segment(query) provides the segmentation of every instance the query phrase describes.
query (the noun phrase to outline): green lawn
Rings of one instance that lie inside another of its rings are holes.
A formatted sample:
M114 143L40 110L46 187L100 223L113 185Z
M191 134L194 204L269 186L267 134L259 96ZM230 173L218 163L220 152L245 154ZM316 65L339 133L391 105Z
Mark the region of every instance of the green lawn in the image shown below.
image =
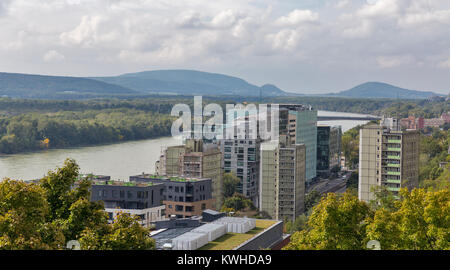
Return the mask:
M244 234L236 233L228 233L219 238L214 241L210 242L202 247L198 250L231 250L246 241L250 239L259 233L276 223L278 221L268 220L256 220L255 228Z

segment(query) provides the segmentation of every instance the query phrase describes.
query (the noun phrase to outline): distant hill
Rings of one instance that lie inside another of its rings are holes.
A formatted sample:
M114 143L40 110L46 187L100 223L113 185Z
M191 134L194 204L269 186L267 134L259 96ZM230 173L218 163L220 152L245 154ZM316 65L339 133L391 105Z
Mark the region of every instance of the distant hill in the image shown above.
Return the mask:
M146 93L174 93L184 95L229 95L252 96L259 96L261 91L262 96L285 96L289 94L272 85L265 85L261 87L251 84L242 79L235 77L220 74L189 70L158 70L154 71L146 71L137 73L133 73L112 77L95 77L89 78L108 83L119 85L123 87Z
M77 97L87 97L107 95L122 95L139 94L138 92L121 86L90 79L74 77L51 76L35 75L12 73L0 73L0 97L4 96L18 98L67 98L72 96Z
M431 92L412 90L397 87L389 84L377 82L369 82L357 86L348 90L337 93L327 94L327 96L349 97L356 98L388 98L411 99L424 99L428 98L432 96L442 96L442 95Z

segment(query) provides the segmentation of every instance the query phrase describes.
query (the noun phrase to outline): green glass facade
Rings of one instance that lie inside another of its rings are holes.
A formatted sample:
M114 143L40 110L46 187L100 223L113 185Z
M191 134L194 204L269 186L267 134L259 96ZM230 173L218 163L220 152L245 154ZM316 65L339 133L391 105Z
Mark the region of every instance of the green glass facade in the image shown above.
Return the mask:
M290 111L290 114L294 114L296 117L295 144L305 144L306 148L306 180L309 181L317 176L316 172L317 164L317 110L311 109L313 110Z

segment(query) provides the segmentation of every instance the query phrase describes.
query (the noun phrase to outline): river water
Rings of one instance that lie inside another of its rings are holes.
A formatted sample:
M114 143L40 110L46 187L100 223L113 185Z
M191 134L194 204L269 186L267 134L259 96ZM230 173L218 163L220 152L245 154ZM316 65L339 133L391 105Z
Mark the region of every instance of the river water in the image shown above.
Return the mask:
M181 144L181 140L170 137L163 138L128 142L107 145L61 149L54 149L28 153L8 155L0 155L0 180L7 177L13 179L28 180L42 178L47 172L63 165L64 160L69 157L75 159L80 166L80 173L92 173L96 174L109 175L116 180L128 180L129 176L144 173L153 173L155 163L159 157L163 147L177 145ZM339 120L341 121L320 121L319 124L334 125L341 125L344 132L358 125L368 123L365 121ZM337 112L319 111L319 116L366 116L361 114L343 113Z

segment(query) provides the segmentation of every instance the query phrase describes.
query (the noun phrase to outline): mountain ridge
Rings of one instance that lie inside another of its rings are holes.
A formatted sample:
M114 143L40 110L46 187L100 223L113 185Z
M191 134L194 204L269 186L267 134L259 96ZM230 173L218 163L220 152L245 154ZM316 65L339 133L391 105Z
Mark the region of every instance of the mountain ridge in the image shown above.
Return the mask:
M267 84L260 87L249 83L243 79L237 77L216 73L193 70L176 69L174 70L159 70L145 71L133 73L128 73L117 76L105 77L89 77L89 78L109 83L113 83L125 87L145 93L167 93L186 94L230 95L259 96L261 91L262 96L285 96L290 94L273 85L269 88Z
M379 82L367 82L358 85L350 89L334 93L324 94L327 96L349 97L354 98L388 98L411 99L425 99L434 96L443 96L445 95L435 93L431 91L426 91L412 90L398 87L387 83Z
M27 98L74 99L123 96L130 97L167 94L172 95L192 96L192 95L256 97L303 96L362 98L375 98L424 99L434 96L446 96L429 91L411 90L380 82L367 82L337 93L321 94L302 94L285 92L273 84L266 84L259 86L252 84L241 78L222 74L191 70L177 69L179 70L156 70L122 74L117 76L93 77L58 76L0 72L0 97Z

